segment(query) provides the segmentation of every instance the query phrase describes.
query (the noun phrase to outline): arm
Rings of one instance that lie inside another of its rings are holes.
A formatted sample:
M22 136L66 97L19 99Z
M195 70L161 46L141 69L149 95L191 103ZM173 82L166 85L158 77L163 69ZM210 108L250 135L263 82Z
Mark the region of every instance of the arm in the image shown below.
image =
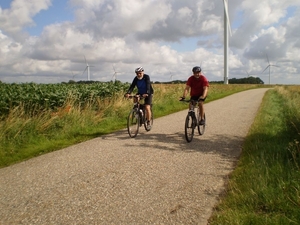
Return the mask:
M184 90L183 94L181 98L183 100L187 95L189 93L190 87L191 86L187 85L186 86Z
M135 77L132 82L127 92L126 91L126 95L127 95L131 94L135 87L137 82L136 77Z
M150 85L151 87L150 76L149 75L145 76L144 74L146 80L147 94L148 95L152 94L151 93L151 92Z
M208 91L208 86L204 86L203 89L203 94L198 98L201 99L205 99L207 95Z

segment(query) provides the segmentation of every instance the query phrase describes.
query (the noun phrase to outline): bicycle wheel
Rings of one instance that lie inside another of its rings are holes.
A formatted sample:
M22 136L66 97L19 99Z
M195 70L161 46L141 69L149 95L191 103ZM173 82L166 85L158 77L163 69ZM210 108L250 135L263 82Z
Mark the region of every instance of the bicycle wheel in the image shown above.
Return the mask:
M138 133L140 125L140 116L138 111L134 109L132 110L131 110L128 116L127 121L127 129L128 133L131 138L136 137Z
M150 108L151 112L150 127L147 126L147 112L145 109L144 113L145 111L144 116L144 126L146 131L150 131L153 125L153 114L152 107Z
M191 113L188 113L187 117L186 115L185 128L185 137L187 142L191 142L193 138L196 120L195 116Z
M198 125L197 123L198 127L198 131L199 135L203 135L205 131L205 123L204 125L200 125L200 119L198 119ZM206 122L206 118L204 113L204 119Z

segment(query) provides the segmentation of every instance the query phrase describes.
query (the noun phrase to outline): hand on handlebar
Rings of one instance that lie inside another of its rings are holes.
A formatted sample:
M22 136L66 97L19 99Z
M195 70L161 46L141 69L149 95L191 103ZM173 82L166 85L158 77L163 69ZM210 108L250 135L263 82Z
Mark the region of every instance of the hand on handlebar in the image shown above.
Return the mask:
M198 99L198 101L204 101L204 97L202 96L201 95Z
M128 93L124 94L124 97L127 98L144 98L144 96L149 96L146 94L142 95L142 96L138 94L134 95L132 95Z

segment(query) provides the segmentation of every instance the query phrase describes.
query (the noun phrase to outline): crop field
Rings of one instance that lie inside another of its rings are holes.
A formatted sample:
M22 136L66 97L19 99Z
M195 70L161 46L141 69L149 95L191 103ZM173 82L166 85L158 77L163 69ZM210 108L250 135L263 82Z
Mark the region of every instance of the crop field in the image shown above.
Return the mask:
M43 112L47 110L56 110L71 103L72 103L72 106L82 107L89 103L93 103L98 99L108 99L117 94L125 93L130 84L117 81L115 83L111 82L72 83L46 84L26 83L18 84L14 83L10 84L0 82L0 115L3 116L8 115L10 111L17 107L21 106L26 114L35 115L40 112ZM254 85L244 84L223 86L225 85L215 84L210 86L210 95L222 97L235 92L251 88L256 88L264 85ZM159 92L170 92L174 91L174 94L181 95L185 84L153 84L155 90Z
M92 83L76 83L68 84L70 83L50 84L38 84L34 83L12 84L0 83L0 114L3 115L8 114L11 109L18 106L23 105L24 109L29 112L34 108L39 110L56 109L63 106L66 102L71 101L75 104L82 105L96 97L112 97L115 93L124 92L128 89L129 85L128 83L115 82L117 83L109 82L94 82Z

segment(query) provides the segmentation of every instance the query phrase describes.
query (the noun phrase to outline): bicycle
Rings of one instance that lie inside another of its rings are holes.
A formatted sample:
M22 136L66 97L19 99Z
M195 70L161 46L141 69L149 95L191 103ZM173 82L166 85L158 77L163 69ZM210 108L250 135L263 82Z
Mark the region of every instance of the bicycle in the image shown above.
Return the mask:
M205 123L202 125L200 125L200 119L201 119L199 115L199 101L192 100L188 100L184 102L191 102L191 108L190 108L186 117L185 124L185 137L187 142L191 142L193 138L194 134L194 130L196 127L197 125L199 135L203 135L205 131ZM205 113L204 115L204 120L206 120Z
M134 103L133 107L130 112L127 118L127 130L130 137L132 138L136 137L139 131L139 129L143 124L146 131L150 131L153 125L153 117L152 104L150 107L151 113L150 126L148 126L147 121L147 112L145 109L145 105L140 103L140 100L144 98L138 95L132 95L134 96L129 96L129 98L134 98Z

